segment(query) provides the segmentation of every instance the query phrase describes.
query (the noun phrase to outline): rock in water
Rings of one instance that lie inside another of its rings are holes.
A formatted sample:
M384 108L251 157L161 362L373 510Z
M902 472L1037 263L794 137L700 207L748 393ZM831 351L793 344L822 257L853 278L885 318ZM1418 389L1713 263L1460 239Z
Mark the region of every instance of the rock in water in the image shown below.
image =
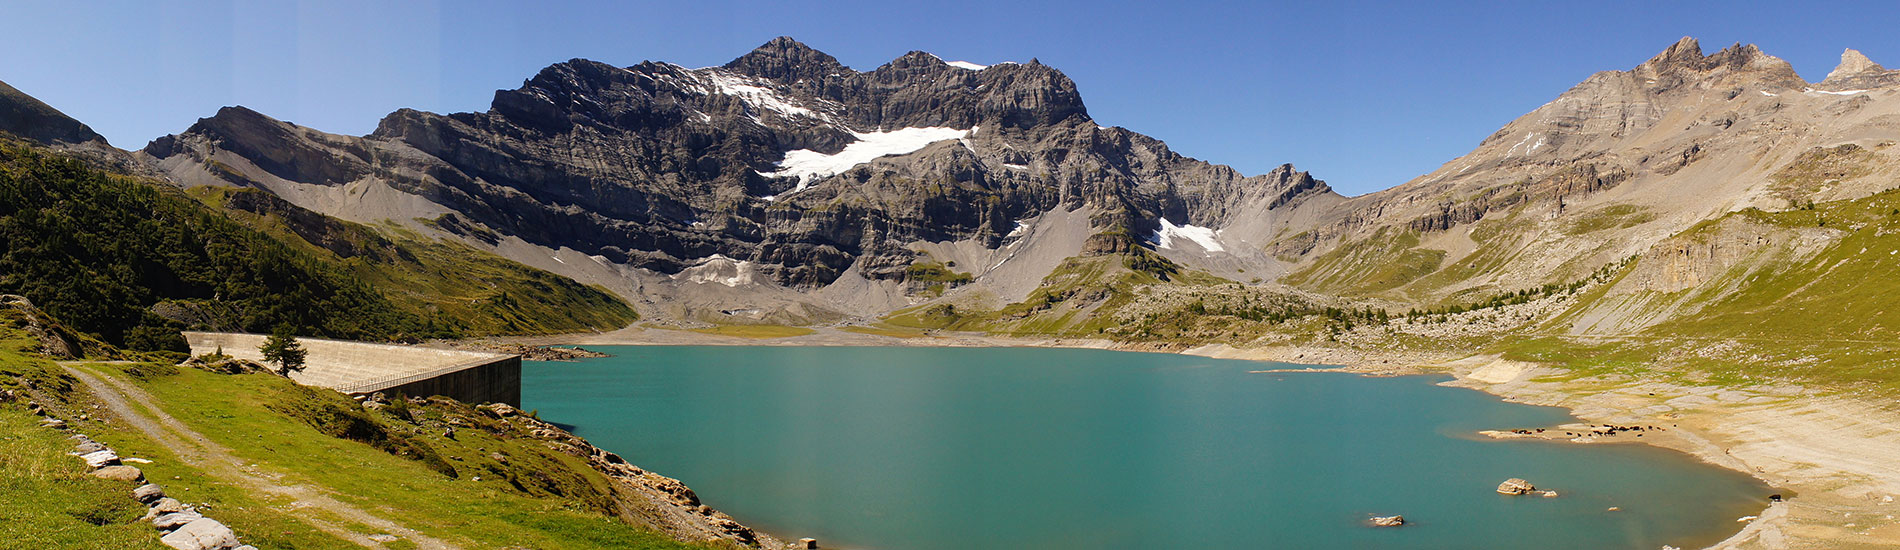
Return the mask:
M216 520L205 518L200 518L186 524L161 538L161 542L173 548L181 550L220 550L233 548L238 545L237 537L231 529Z
M1394 515L1392 516L1376 516L1371 518L1370 523L1376 527L1396 527L1405 525L1405 520L1402 515Z
M1508 495L1521 495L1529 493L1536 490L1535 486L1523 479L1519 478L1510 478L1501 483L1496 490L1498 493Z

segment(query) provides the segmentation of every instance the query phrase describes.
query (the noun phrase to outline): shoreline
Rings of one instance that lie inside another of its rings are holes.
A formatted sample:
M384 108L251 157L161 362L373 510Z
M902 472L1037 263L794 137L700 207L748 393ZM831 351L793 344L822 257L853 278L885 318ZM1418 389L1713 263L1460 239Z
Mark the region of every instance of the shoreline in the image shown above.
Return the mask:
M1189 346L1122 343L1096 339L998 336L968 333L932 333L915 337L897 337L818 328L814 334L772 339L757 339L654 328L631 327L613 332L490 340L535 345L680 345L964 347L1043 347L1185 354L1213 358L1324 365L1324 369L1271 369L1258 372L1346 372L1372 376L1449 375L1454 378L1439 385L1482 391L1508 402L1563 408L1580 421L1558 429L1585 430L1594 425L1669 427L1604 437L1545 439L1570 444L1648 444L1689 454L1707 463L1747 474L1790 498L1771 504L1730 537L1708 548L1715 550L1779 549L1817 545L1825 547L1900 547L1900 457L1900 413L1859 398L1814 393L1799 384L1779 383L1741 388L1687 385L1622 375L1581 376L1551 365L1506 360L1495 356L1411 351L1390 352L1298 346L1239 347L1223 344ZM1513 426L1498 426L1499 433L1472 435L1509 440Z

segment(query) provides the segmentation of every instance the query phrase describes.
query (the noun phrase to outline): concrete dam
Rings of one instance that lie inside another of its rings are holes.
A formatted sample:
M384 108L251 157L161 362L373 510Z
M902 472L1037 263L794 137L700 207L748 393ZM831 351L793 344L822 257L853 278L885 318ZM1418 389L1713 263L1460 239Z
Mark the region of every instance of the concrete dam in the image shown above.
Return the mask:
M307 352L305 369L289 375L297 383L328 388L350 395L362 395L380 392L390 395L429 396L440 395L471 403L496 402L520 406L521 357L512 355L310 338L297 338ZM260 348L268 336L256 334L196 332L186 331L185 335L194 356L219 351L234 358L264 362Z

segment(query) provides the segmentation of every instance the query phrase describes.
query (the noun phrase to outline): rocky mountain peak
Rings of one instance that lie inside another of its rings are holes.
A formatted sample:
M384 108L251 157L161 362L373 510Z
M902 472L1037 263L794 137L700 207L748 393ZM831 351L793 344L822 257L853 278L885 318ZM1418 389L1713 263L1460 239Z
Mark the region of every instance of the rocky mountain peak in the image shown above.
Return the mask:
M844 66L833 57L786 36L780 36L769 41L750 52L724 65L725 69L748 75L776 80L790 84L802 80L820 80L829 76L849 73L850 69Z
M1668 89L1685 85L1700 86L1713 85L1720 81L1732 85L1755 85L1789 88L1799 88L1807 85L1786 61L1763 52L1755 45L1737 43L1710 55L1703 55L1699 44L1693 37L1684 37L1647 61L1633 69L1632 73L1657 87Z
M1843 52L1840 63L1821 83L1820 88L1834 90L1857 89L1868 89L1900 84L1900 70L1888 69L1874 62L1860 52L1850 48Z
M85 125L50 106L0 81L0 131L45 144L59 143L76 144L97 141L105 144L104 138Z
M1638 71L1646 67L1656 71L1668 67L1691 66L1704 58L1698 41L1694 37L1684 36L1660 53L1639 66Z
M911 51L884 66L900 69L933 69L939 67L950 67L947 63L936 55L922 51Z
M1828 80L1870 72L1884 72L1886 69L1873 61L1860 52L1849 47L1842 53L1840 64L1826 76Z

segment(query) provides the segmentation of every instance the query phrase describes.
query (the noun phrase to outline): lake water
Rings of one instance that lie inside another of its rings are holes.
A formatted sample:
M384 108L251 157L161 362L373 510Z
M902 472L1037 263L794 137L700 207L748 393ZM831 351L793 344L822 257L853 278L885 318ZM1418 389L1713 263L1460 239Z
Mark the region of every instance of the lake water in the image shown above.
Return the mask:
M1564 410L1505 403L1481 392L1435 386L1443 377L1369 378L1339 373L1249 374L1285 365L1162 354L1023 348L628 347L599 347L617 357L569 363L526 362L523 375L524 406L647 469L683 480L709 504L767 532L792 537L816 536L826 547L887 549L1324 548L1698 548L1740 530L1736 518L1761 512L1769 489L1740 474L1701 463L1684 454L1640 445L1586 445L1482 439L1476 430L1547 426L1573 421ZM1556 499L1497 495L1498 482L1518 476L1561 493ZM1368 528L1362 522L1373 515L1403 514L1412 524L1401 528Z

